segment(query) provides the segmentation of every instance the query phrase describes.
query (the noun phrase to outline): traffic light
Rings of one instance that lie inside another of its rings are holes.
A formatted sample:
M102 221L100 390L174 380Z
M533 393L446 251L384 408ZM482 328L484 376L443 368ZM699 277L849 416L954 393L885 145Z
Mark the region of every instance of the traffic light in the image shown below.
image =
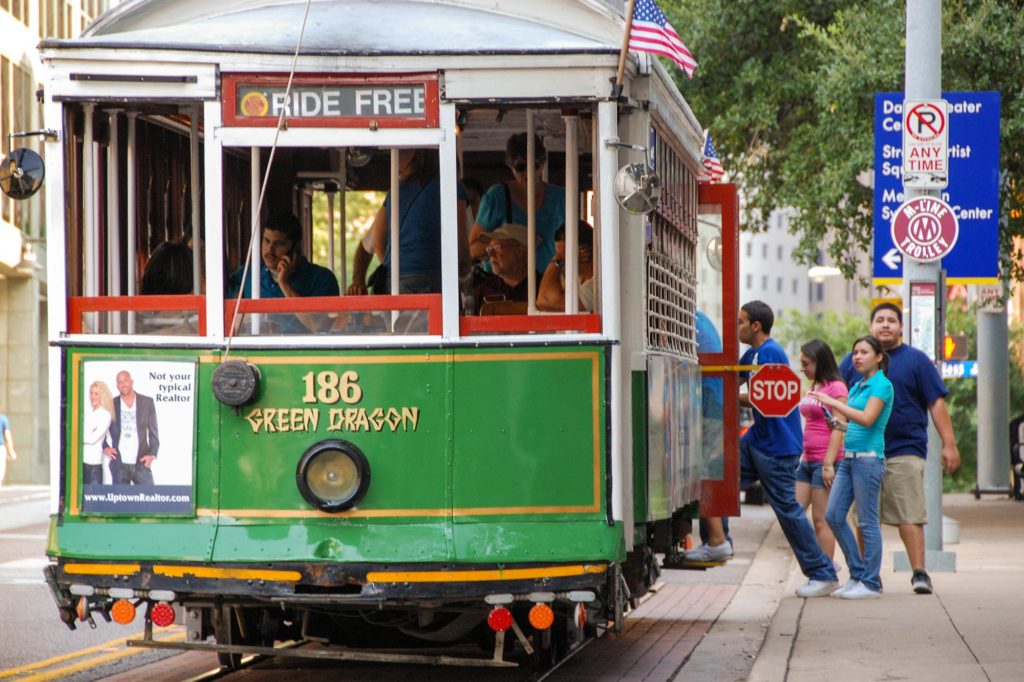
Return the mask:
M968 342L966 334L947 334L944 339L943 356L944 360L949 361L960 361L968 359Z

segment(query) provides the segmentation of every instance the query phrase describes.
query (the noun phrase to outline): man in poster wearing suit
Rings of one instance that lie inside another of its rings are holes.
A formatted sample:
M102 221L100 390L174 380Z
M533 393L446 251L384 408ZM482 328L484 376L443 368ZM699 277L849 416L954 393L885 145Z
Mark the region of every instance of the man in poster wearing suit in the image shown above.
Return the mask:
M114 485L153 485L152 463L158 454L159 442L155 404L152 398L134 392L132 377L128 371L122 371L117 374L116 383L119 395L114 401L115 416L109 430L110 446L103 451L111 459L110 466Z

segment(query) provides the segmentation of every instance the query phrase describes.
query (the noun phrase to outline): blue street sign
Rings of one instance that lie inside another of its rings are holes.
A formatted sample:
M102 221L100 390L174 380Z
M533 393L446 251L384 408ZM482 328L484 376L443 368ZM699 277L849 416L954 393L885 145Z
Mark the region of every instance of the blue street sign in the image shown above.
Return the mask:
M949 104L949 184L941 197L954 208L959 219L959 238L951 254L942 260L949 284L996 283L998 276L999 161L1000 92L942 93ZM902 256L893 243L890 231L892 215L903 201L902 170L902 111L903 93L876 93L875 104L874 274L875 284L897 284L902 278Z
M944 378L970 378L977 379L978 375L978 367L976 361L948 361L941 363L941 376Z

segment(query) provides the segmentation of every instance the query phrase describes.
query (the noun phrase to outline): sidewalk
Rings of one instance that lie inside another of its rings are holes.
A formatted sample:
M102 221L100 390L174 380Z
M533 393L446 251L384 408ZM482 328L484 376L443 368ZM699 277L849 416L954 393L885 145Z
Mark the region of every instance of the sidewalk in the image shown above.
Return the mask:
M851 601L830 598L798 599L792 591L805 580L789 554L790 578L748 679L752 682L863 682L881 680L981 682L1024 679L1024 504L1001 498L974 499L970 494L944 496L944 514L960 522L960 543L943 547L956 555L956 573L931 573L935 591L934 595L915 595L910 587L910 572L893 573L892 554L903 547L894 528L883 527L885 551L881 570L885 593L879 600ZM844 582L849 576L844 570L839 579ZM772 551L767 541L761 551Z

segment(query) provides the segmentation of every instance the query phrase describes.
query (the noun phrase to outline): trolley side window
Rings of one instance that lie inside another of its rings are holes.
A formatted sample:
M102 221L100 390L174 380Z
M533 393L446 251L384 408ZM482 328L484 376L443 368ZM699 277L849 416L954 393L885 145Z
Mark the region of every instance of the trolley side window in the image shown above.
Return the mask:
M671 137L656 123L654 127L656 171L661 178L664 189L661 200L650 216L650 234L646 254L647 284L647 327L646 344L648 349L677 355L693 360L697 359L695 316L697 293L696 267L697 231L697 177L671 142Z
M68 329L70 333L199 335L205 333L203 293L205 271L201 248L201 229L197 235L193 225L202 225L202 156L200 108L172 105L151 105L133 110L120 105L87 103L65 105L65 121Z

